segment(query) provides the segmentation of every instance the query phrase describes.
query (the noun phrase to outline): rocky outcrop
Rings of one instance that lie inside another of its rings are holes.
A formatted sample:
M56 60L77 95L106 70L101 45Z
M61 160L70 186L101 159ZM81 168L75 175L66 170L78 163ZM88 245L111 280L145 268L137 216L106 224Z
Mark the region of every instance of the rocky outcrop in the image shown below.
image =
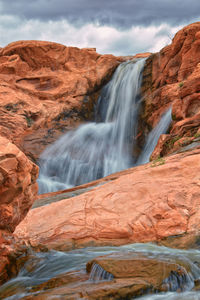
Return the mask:
M6 139L7 138L0 137L0 283L8 279L11 274L15 274L15 258L18 257L21 250L16 246L11 233L14 231L16 226L20 223L27 213L32 205L37 193L37 186L36 181L38 173L38 167L34 164L13 144Z
M19 41L11 44L0 50L0 134L6 137L17 145L28 155L35 160L48 143L52 143L64 131L68 130L76 126L84 120L92 118L94 104L97 99L100 89L110 78L116 67L126 58L118 58L111 55L101 55L96 53L95 49L80 49L73 47L67 47L56 43L36 41Z
M16 229L15 234L19 239L25 240L33 245L43 244L50 248L59 249L67 249L84 245L123 244L133 242L138 242L159 241L169 236L180 235L199 232L200 228L200 212L199 208L200 194L200 183L198 174L200 170L200 150L199 148L192 151L179 154L163 159L156 160L149 164L130 169L128 174L125 174L114 180L76 197L64 200L31 210L23 221Z
M13 144L6 139L7 138L0 137L0 200L1 198L0 207L0 229L6 230L10 232L13 232L15 228L25 216L28 211L32 205L35 198L38 190L36 181L38 174L38 167L34 164Z
M141 129L146 135L147 129L155 126L163 112L172 104L172 114L173 122L170 129L168 138L157 153L161 156L171 153L181 147L181 143L176 145L176 149L174 149L174 142L182 138L192 141L197 134L200 124L200 65L200 21L189 25L185 27L176 34L171 45L164 47L159 53L153 54L148 58L144 71L142 90L144 98L144 102ZM144 134L140 139L144 138Z

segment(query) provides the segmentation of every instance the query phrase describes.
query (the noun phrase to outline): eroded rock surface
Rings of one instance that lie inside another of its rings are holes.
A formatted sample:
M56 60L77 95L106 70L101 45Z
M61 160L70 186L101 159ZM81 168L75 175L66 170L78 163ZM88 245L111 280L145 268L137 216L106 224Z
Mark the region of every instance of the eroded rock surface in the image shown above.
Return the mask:
M160 117L165 110L172 104L172 115L173 121L170 130L170 136L163 145L164 146L157 149L157 155L163 156L169 153L171 153L182 147L181 142L176 144L174 149L174 143L183 137L186 141L192 140L197 136L200 125L200 50L200 21L189 25L185 27L177 33L172 41L172 44L164 48L158 53L151 55L147 60L144 73L142 89L145 101L144 102L144 110L142 118L146 125L140 130L146 130L145 135L148 127L153 127L157 124Z
M47 144L52 143L64 131L68 130L76 126L81 122L92 117L94 104L97 100L100 88L108 81L119 63L125 60L125 58L118 58L111 55L100 55L93 49L80 49L73 47L67 47L56 43L36 41L20 41L11 44L0 50L0 134L11 140L35 161Z
M21 250L17 249L11 233L15 230L16 227L26 215L36 197L38 188L36 181L38 174L38 167L34 164L13 144L3 137L0 137L0 283L8 279L11 274L15 274L16 270L15 265L15 259Z
M38 189L36 181L38 174L38 167L34 164L13 144L6 139L7 138L0 137L0 201L0 229L6 230L10 232L13 232L15 228L25 216L28 211L32 205L35 198L37 194Z
M28 215L16 229L15 234L18 238L29 241L32 245L44 244L50 248L61 249L66 249L85 245L124 244L130 242L137 242L158 241L170 236L199 232L200 226L200 211L199 207L200 197L200 150L199 148L192 151L179 154L135 168L129 170L130 172L112 181L74 198L68 199L29 211Z

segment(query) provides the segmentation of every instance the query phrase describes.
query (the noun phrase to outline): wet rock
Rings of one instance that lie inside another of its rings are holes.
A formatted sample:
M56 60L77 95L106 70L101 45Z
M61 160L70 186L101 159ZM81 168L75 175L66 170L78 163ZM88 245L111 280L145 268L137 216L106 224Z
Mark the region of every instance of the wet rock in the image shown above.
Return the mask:
M143 281L146 285L146 287L151 287L151 290L155 292L156 291L173 290L170 284L171 277L177 277L181 285L174 286L174 290L183 288L187 281L188 272L190 271L189 264L180 260L169 261L165 258L159 257L152 255L147 255L135 252L127 254L123 253L117 253L105 256L99 257L87 263L87 271L90 273L95 263L97 264L107 272L113 275L114 278L130 278ZM190 280L188 276L188 281Z
M83 283L80 285L72 284L74 285L65 286L51 290L44 291L38 294L36 293L32 295L21 298L25 300L34 299L40 300L53 299L63 299L75 300L79 299L98 300L104 300L108 299L112 300L117 299L131 299L133 295L135 296L139 296L145 293L145 291L147 288L147 284L143 283L143 282L130 279L116 279L115 281L110 283L105 282L95 283L97 284L89 283Z
M200 249L200 236L197 231L197 233L191 233L179 235L173 236L168 237L158 242L159 245L163 245L167 247L173 248L184 249Z
M21 299L75 299L89 299L93 300L102 299L131 299L148 293L166 291L180 291L184 289L190 279L188 275L190 268L186 261L185 262L178 259L174 260L167 259L163 256L157 257L152 254L141 254L136 252L132 253L126 253L122 252L99 257L98 257L87 264L87 272L91 275L94 265L98 265L105 272L112 272L113 276L112 280L107 280L103 276L101 279L94 281L90 278L88 274L83 271L73 271L55 277L39 285L34 286L28 290L29 295L23 297L23 293ZM1 295L9 297L13 295L13 289L8 289ZM15 294L16 292L22 293L23 289L16 286Z

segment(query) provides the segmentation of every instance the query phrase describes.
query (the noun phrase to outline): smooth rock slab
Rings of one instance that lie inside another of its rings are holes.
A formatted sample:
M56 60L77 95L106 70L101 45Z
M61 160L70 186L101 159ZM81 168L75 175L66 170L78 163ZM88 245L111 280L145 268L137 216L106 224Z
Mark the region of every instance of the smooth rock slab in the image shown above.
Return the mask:
M15 236L21 239L25 240L33 245L43 244L50 248L59 249L66 249L88 245L113 245L137 242L159 241L167 237L177 235L182 235L186 233L193 233L198 234L200 226L200 148L195 150L175 155L164 159L161 165L157 164L151 163L131 169L129 173L101 186L97 187L90 191L81 195L29 211L28 215L15 231Z

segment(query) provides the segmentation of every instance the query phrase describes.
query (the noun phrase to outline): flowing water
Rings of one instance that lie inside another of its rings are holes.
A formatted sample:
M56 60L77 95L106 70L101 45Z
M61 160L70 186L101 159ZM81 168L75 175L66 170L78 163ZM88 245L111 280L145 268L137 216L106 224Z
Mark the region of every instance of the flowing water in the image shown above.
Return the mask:
M153 294L154 295L149 295L142 297L136 299L141 300L200 300L200 292L196 292L192 291L194 292L185 292L181 293L173 292L165 293L157 295Z
M140 90L143 66L144 68L145 58L136 62L132 61L122 63L117 69L111 81L104 87L98 100L98 104L96 110L96 122L87 123L74 130L69 132L64 135L44 151L40 158L39 190L40 194L65 189L101 178L108 175L128 168L132 166L145 163L149 161L150 156L154 149L161 134L166 132L171 122L171 108L165 112L157 126L152 130L147 139L146 144L138 160L133 155L134 142L137 132L138 115L140 103Z
M137 165L144 164L148 162L153 151L157 144L160 135L166 133L171 123L172 119L171 114L172 111L171 106L162 116L160 120L154 129L150 132L148 136L143 150L138 160L137 161Z
M137 122L140 103L140 87L143 67L145 60L140 60L136 62L127 62L120 65L116 71L112 79L103 89L96 110L96 121L81 126L75 130L67 133L56 142L45 150L40 159L40 174L39 179L40 193L55 191L84 183L130 167L131 166L146 163L155 147L160 135L166 132L171 122L171 108L164 113L158 124L149 135L144 148L138 160L133 155L134 139L137 134ZM200 251L194 250L182 251L158 246L151 244L135 244L118 247L93 247L66 252L52 251L45 253L35 253L20 271L17 277L11 280L0 287L0 299L15 300L34 294L32 287L36 286L66 272L77 271L81 274L85 273L86 262L98 256L119 252L128 253L139 252L149 257L174 262L178 259L183 261L189 266L190 272L182 279L175 277L168 278L165 283L168 287L168 292L144 296L138 299L200 299L199 293L192 291L195 280L200 278ZM101 281L113 281L113 275L107 272L97 264L94 264L88 282L93 285ZM177 288L181 289L181 293L175 292Z
M106 271L99 265L95 263L94 263L92 267L92 268L89 279L92 282L98 282L103 280L107 281L111 281L114 277L112 274Z
M140 101L140 89L142 73L145 60L143 59L136 62L131 61L123 63L118 67L111 81L104 87L98 102L98 106L96 112L96 122L89 123L81 126L76 130L68 132L52 145L45 150L40 159L40 173L38 182L40 193L50 192L67 188L85 183L133 166L134 162L134 157L132 157L132 150L134 146L134 138L137 133L137 126L138 112Z
M168 292L143 296L137 299L147 299L151 300L162 299L200 299L200 293L191 291L194 286L194 281L200 278L200 251L196 250L185 250L173 249L149 243L145 244L139 243L116 247L92 247L65 252L53 251L45 253L34 253L32 260L30 259L21 270L17 277L11 280L0 287L0 299L13 300L22 299L27 295L33 295L34 293L31 288L49 280L57 275L72 271L78 270L82 275L85 271L86 263L90 260L96 257L113 253L122 253L122 255L126 255L128 253L140 253L145 256L151 258L169 262L173 262L182 261L184 265L188 266L190 270L182 280L176 277L168 279L169 280L165 282L169 284ZM100 281L111 281L114 279L112 275L104 270L100 267L94 265L93 269L87 282L91 284L96 284ZM1 297L5 294L5 290L8 293L9 297ZM174 292L178 289L180 289L181 293ZM162 272L166 272L164 268ZM40 291L35 294L41 293Z

